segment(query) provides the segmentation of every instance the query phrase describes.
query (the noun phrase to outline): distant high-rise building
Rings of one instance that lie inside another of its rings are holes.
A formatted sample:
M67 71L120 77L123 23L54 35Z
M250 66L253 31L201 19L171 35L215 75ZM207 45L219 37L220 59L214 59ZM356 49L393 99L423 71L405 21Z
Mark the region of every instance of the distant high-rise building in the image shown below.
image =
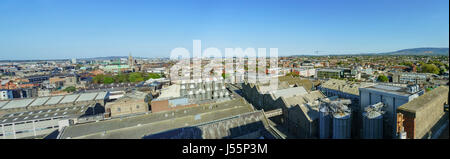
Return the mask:
M77 62L76 58L72 58L72 63L74 64L78 63Z

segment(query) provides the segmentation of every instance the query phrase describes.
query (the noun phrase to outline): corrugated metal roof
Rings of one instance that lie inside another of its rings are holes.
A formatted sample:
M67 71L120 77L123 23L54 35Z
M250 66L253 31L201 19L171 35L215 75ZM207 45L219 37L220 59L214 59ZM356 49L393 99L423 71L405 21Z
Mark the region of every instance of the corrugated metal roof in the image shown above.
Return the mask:
M13 100L11 101L1 108L1 109L5 109L18 108L25 107L29 105L34 99L35 101L34 97L33 99L27 99L17 100Z
M95 93L87 93L81 94L77 100L77 102L80 101L85 101L94 100L94 97L95 99L98 93L97 92Z
M68 103L73 102L81 95L79 94L75 94L71 95L68 95L64 96L64 98L59 102L62 103Z
M63 97L64 96L54 96L50 98L46 103L46 105L49 105L58 104L59 102Z
M99 92L96 98L94 99L96 100L105 99L108 93L109 92Z
M48 100L49 100L50 97L40 97L42 98L37 98L34 102L29 105L31 106L38 106L42 105Z
M0 108L1 108L9 102L10 101L0 101Z

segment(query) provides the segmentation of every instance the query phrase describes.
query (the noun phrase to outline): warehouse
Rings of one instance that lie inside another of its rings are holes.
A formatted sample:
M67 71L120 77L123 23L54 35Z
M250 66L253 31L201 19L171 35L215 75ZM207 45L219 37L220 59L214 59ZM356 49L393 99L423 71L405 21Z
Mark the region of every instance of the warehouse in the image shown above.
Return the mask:
M0 139L8 139L27 138L46 135L58 129L61 121L69 119L76 120L80 117L86 115L90 115L94 113L92 110L95 105L89 105L87 106L77 106L65 107L46 109L36 110L21 112L7 114L3 115L0 119Z

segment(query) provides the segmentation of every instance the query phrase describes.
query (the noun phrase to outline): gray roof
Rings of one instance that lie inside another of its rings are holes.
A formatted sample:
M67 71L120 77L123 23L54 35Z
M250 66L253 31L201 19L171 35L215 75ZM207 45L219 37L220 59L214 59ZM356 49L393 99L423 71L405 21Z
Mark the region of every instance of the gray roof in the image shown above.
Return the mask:
M94 99L97 100L104 99L110 94L107 92L99 92L96 98Z
M0 108L1 108L9 102L10 101L0 101Z
M46 101L49 100L50 97L40 97L42 98L37 98L34 102L29 105L31 106L39 106L45 104Z
M153 113L125 118L121 119L119 118L91 123L81 124L66 127L64 131L61 133L60 138L117 138L141 138L145 135L156 133L182 127L203 123L248 112L253 111L250 105L247 104L240 100L226 101L228 102L207 104L200 106L170 111Z
M33 103L34 98L30 99L29 99L13 100L11 101L1 108L2 109L6 109L19 108L28 106L32 101Z
M0 118L0 124L15 123L23 121L34 120L39 120L39 119L55 117L64 116L81 115L85 113L85 112L88 108L88 106L73 106L69 107L56 108L46 109L37 110L22 112L6 114L1 117Z
M49 97L51 98L47 101L46 105L49 105L58 104L59 102L64 96L52 96L54 97Z
M98 93L85 93L83 94L82 94L78 97L77 102L81 101L85 101L94 100L96 97Z
M75 102L75 100L81 95L77 94L72 94L74 95L67 95L59 102L62 103L68 103Z
M307 91L302 87L291 87L293 88L282 89L280 90L270 91L271 95L272 93L276 99L282 97L287 98L291 97L296 96L307 94Z
M251 133L264 131L268 132L266 129L268 126L267 120L263 119L265 118L263 112L259 111L255 111L238 115L205 123L194 126L175 129L147 136L143 138L164 139L213 139L230 138L234 138L249 134ZM264 136L264 138L275 138L269 134L271 133L261 133L257 136L250 136L258 139L260 136Z
M93 93L89 93L73 94L61 96L44 97L30 98L21 99L17 99L6 101L0 101L0 109L4 109L21 108L29 106L33 106L33 107L46 105L50 105L67 103L83 101L98 100L107 98L108 94L108 92L97 92Z

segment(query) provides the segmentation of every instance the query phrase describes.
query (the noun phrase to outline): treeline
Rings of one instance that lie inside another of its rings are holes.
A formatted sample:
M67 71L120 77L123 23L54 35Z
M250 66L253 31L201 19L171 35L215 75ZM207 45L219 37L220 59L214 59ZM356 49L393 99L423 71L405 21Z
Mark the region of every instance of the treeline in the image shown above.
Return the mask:
M448 65L436 60L431 60L427 63L420 61L418 63L419 67L418 65L417 71L420 73L431 73L440 75L446 72L449 68L449 66ZM412 62L408 61L406 62L402 62L398 64L402 65L409 66L411 67L413 64Z
M93 83L100 84L123 83L132 83L145 81L149 79L156 79L161 78L161 75L156 73L146 73L138 72L134 72L132 73L123 73L116 75L112 75L102 74L96 75L93 79Z

